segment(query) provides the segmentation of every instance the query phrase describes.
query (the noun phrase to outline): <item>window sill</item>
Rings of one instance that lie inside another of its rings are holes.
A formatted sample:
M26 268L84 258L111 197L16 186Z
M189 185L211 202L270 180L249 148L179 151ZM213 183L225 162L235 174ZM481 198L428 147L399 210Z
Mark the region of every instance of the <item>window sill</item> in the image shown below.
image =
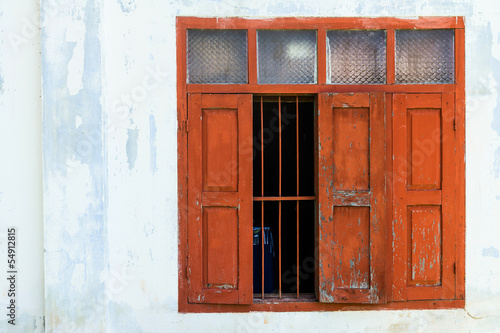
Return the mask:
M435 300L417 301L395 302L374 305L368 304L327 304L314 301L301 300L293 302L268 302L256 303L254 298L254 304L247 305L197 304L184 303L179 305L178 312L183 313L241 313L258 311L273 312L300 312L323 311L369 311L392 310L433 310L456 309L463 309L465 306L465 300Z

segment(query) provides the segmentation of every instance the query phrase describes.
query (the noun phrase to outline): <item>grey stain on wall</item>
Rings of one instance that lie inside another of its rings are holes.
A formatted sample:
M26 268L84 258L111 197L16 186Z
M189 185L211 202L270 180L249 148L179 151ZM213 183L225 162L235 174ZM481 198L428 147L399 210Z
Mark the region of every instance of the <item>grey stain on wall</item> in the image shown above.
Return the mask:
M130 13L132 11L136 8L136 5L134 0L118 0L118 2L121 8L122 12L126 13Z
M135 128L137 129L127 129L127 136L128 136L126 145L127 161L130 171L134 168L137 157L137 144L139 129Z
M493 111L492 129L500 136L500 60L496 59L497 58L492 57L492 73L494 78L496 82L496 97L497 95L495 108ZM494 163L494 174L497 179L500 175L500 147L497 147L495 152ZM499 38L500 40L500 33Z
M476 46L469 48L466 47L466 62L468 57L476 59L473 65L474 69L471 73L472 75L467 76L467 83L469 95L476 95L483 96L491 94L491 86L489 76L492 69L492 45L493 39L490 22L487 25L476 28L476 33L466 37L466 44L473 44Z
M499 178L500 174L500 147L497 147L496 151L495 149L494 166L494 174L496 178Z
M496 92L497 97L496 102L496 106L494 110L492 125L493 130L495 130L500 137L500 81L500 60L498 60L493 57L492 58L492 63L491 67L492 71L491 71L496 82L497 91Z
M489 257L498 258L500 254L498 249L492 246L488 248L483 248L482 252L482 256L485 257Z
M150 169L153 175L154 175L157 170L156 161L156 153L157 155L156 146L156 132L157 130L154 116L151 114L149 117L150 136L149 140L150 148Z

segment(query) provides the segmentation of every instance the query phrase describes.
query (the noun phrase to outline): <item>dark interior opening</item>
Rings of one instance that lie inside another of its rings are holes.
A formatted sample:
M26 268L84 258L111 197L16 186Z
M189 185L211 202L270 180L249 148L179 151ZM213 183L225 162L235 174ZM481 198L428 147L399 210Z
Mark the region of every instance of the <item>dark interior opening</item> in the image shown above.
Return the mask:
M279 115L281 109L281 197L315 197L314 159L315 155L314 143L315 101L312 96L255 96L253 107L253 144L254 148L253 171L253 181L254 197L266 198L279 196L280 170L280 119ZM298 201L294 200L281 200L281 243L279 229L279 201L260 201L256 199L254 205L254 293L261 294L262 276L262 256L264 260L264 290L266 294L279 292L279 251L281 247L281 294L297 294L297 283L300 293L314 293L315 267L314 251L315 245L315 208L314 199ZM261 232L262 215L264 219L264 255L262 255ZM297 232L297 207L299 211L299 227ZM297 159L297 121L298 125L298 162ZM297 171L298 176L299 190L297 194ZM262 156L264 168L262 173ZM297 245L299 249L297 259ZM299 273L297 281L297 268Z

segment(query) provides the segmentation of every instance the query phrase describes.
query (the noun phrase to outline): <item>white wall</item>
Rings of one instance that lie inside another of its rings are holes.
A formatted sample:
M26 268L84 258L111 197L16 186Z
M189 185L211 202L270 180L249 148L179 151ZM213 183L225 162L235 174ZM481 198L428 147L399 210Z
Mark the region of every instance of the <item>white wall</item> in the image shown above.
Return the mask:
M0 4L0 178L0 267L1 272L0 331L8 319L7 314L8 291L11 287L7 280L7 228L16 227L16 268L18 272L16 280L17 328L19 332L43 331L44 301L43 233L42 212L42 186L41 101L40 83L41 79L40 62L39 7L35 1L1 2Z
M75 0L69 3L59 0L42 0L41 48L39 35L29 37L18 52L12 49L9 32L23 34L23 17L30 19L38 10L36 1L0 3L0 25L2 32L0 48L0 110L1 142L0 185L1 257L6 258L5 234L7 225L18 226L20 235L19 316L20 332L34 331L39 326L45 308L45 328L47 332L139 332L238 331L286 332L290 331L367 332L433 331L484 332L500 331L500 152L500 7L496 0L414 1L401 0L353 1L335 0L255 1L133 0ZM466 16L467 139L467 231L466 310L305 313L177 314L177 207L175 18L179 16ZM43 127L40 114L40 77L43 77ZM2 309L7 302L6 285L2 282ZM41 159L41 134L43 130L43 179Z

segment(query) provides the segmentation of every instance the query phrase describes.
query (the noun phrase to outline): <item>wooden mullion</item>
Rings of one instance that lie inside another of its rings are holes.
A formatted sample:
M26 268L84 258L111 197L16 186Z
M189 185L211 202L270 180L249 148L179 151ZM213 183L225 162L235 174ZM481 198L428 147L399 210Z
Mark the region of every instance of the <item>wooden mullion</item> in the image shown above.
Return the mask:
M257 71L257 48L256 33L256 29L248 29L248 56L248 84L257 84L258 80Z
M391 85L395 84L395 30L393 29L388 29L386 33L387 33L387 40L386 51L387 65L386 69L387 73L387 80L386 84Z
M318 45L317 52L318 52L317 57L317 66L318 84L326 84L327 76L330 73L327 73L327 63L330 59L327 59L326 31L326 29L318 29L317 36L317 41Z

